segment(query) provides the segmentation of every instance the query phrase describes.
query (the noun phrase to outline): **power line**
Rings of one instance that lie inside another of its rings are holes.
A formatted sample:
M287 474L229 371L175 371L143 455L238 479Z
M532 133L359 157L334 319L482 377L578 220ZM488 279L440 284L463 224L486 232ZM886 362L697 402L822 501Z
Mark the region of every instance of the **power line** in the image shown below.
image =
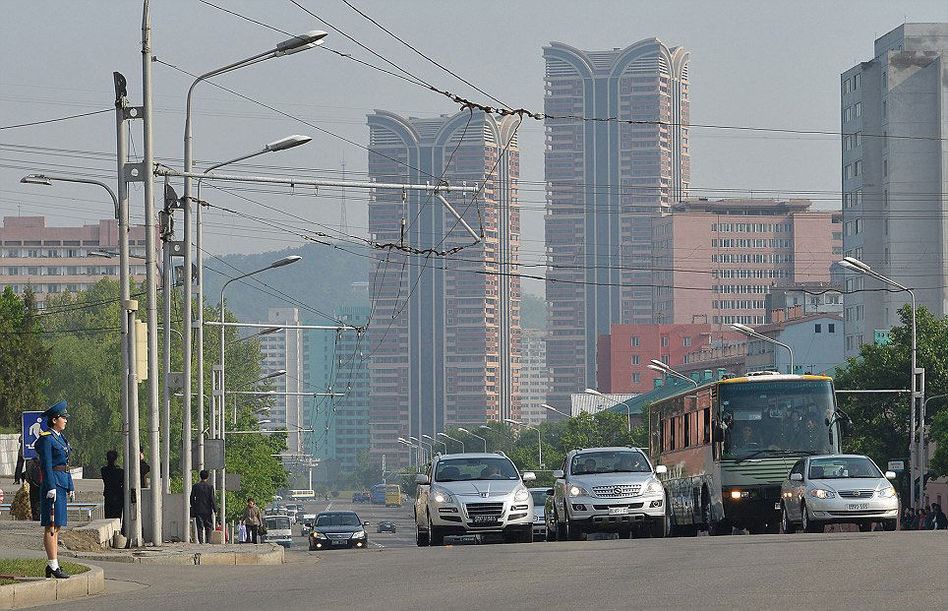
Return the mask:
M0 126L0 130L5 130L47 124L79 118L101 114L115 111L111 108L99 110L90 112L71 115L61 117L30 122L26 123L16 124L4 126Z

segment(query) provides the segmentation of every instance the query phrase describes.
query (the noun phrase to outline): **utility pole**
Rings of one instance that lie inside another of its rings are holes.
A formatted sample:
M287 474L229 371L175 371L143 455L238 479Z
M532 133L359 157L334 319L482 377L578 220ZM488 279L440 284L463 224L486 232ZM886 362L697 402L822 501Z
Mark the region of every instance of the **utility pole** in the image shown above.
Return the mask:
M155 257L156 244L154 194L152 111L152 65L151 26L149 0L143 0L142 40L143 142L144 206L146 234L146 283L147 298L146 309L147 319L149 438L151 464L156 466L150 491L151 505L151 525L154 545L163 544L162 519L162 503L159 444L158 357L157 332L157 267ZM134 477L139 478L138 434L136 425L132 448L136 450L132 464ZM185 503L185 514L189 513L187 503ZM137 539L141 540L140 528ZM137 412L135 419L137 426Z
M161 442L161 464L160 469L163 479L163 494L170 494L170 409L172 388L171 333L173 273L171 241L173 240L173 197L169 199L169 192L173 193L168 180L165 180L164 209L159 213L162 256L163 343L163 364L162 405L161 426L166 433Z

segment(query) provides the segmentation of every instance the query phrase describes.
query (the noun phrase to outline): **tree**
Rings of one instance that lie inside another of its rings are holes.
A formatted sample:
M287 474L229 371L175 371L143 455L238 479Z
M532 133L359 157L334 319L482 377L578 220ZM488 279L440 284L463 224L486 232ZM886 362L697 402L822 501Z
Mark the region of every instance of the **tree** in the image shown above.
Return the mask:
M867 454L879 464L885 464L888 460L906 458L908 453L911 410L908 395L874 394L841 395L840 405L853 421L844 431L843 444L845 451ZM911 359L911 307L905 306L899 310L901 324L890 331L890 342L885 345L868 344L861 347L859 355L848 360L845 366L837 370L835 380L837 389L909 389L911 382L909 375ZM938 318L922 305L917 312L917 366L925 368L926 397L948 392L948 318ZM939 425L932 427L932 438L937 440L948 409L944 401L932 401L928 406L928 421ZM936 455L934 463L945 466L948 461L943 455ZM946 436L940 447L948 447L948 436Z
M28 289L21 299L8 285L0 295L0 428L19 431L22 411L46 409L42 389L46 383L50 367L50 355L43 343L43 331L32 291Z

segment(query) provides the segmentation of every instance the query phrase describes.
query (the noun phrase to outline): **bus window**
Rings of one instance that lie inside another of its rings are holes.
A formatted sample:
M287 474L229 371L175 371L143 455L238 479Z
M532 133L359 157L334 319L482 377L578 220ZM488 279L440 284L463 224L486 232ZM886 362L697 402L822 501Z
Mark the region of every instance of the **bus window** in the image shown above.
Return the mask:
M702 443L707 444L711 443L711 418L710 416L711 412L710 408L706 408L702 410L703 414L703 438Z
M670 437L669 450L676 450L676 439L677 417L672 417L670 420Z

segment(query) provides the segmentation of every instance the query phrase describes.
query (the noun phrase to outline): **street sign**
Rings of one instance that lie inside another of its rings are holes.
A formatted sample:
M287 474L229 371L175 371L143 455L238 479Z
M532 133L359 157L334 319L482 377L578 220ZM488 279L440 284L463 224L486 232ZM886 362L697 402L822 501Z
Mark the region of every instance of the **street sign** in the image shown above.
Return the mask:
M23 443L23 454L24 460L28 460L38 457L34 445L42 431L49 431L46 422L42 417L42 411L26 411L22 413L22 424L21 431Z
M902 460L891 460L893 461L888 461L887 466L887 470L897 472L903 472L905 469L905 462Z
M224 465L223 444L223 440L219 439L205 439L204 444L204 469L209 470L221 469ZM198 447L196 443L192 445L192 465L199 465L198 454Z

